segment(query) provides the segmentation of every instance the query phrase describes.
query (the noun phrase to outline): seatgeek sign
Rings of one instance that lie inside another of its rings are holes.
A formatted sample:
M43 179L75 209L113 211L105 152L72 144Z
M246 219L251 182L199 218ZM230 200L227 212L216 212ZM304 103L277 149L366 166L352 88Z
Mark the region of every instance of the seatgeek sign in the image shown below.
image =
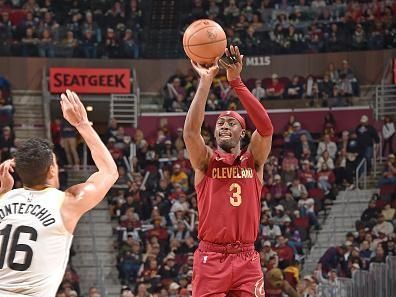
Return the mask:
M50 68L49 73L49 89L51 93L61 93L66 91L66 89L70 89L77 93L86 94L121 94L130 93L131 89L130 77L131 69L119 68Z

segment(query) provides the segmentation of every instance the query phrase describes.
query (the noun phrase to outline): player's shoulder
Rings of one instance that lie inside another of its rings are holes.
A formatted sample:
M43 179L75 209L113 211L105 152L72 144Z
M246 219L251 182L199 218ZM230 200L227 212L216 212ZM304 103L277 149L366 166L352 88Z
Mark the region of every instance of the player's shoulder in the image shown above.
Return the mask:
M17 188L19 189L14 189L0 195L0 201L2 201L6 199L10 199L8 198L13 197L17 194L19 194L23 193L24 189L22 188Z

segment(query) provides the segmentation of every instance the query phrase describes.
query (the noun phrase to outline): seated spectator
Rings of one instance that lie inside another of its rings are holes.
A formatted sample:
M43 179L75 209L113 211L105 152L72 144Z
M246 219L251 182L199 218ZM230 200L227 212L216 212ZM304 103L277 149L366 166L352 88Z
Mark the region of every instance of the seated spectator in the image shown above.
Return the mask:
M326 99L333 96L333 91L334 83L331 81L330 76L328 73L325 73L325 74L322 81L320 82L319 87L320 97Z
M346 94L351 95L358 95L359 92L358 87L357 80L347 60L343 60L341 69L339 71L339 76L342 81L341 83L341 87L345 92Z
M287 85L286 90L286 96L284 97L291 99L302 99L304 91L304 87L302 83L298 80L300 80L298 76L296 75L295 75L290 83Z
M261 101L262 100L266 97L266 93L264 88L262 86L262 81L260 80L256 80L255 84L255 88L253 88L252 93L257 99Z
M280 227L277 225L276 226L273 218L263 217L261 221L262 221L260 234L264 240L268 240L272 242L275 242L275 239L282 234L281 231Z
M378 233L382 233L387 236L394 232L394 228L392 224L392 223L385 221L385 218L383 214L378 215L378 219L377 223L373 228L373 234L377 236L380 234Z
M301 198L298 202L298 206L300 210L302 216L306 216L310 219L309 220L311 226L315 226L315 227L318 231L320 228L319 222L318 222L314 207L315 205L315 201L314 199L309 197L307 193L303 192Z
M281 99L284 93L284 88L283 84L279 81L278 76L277 74L273 74L271 83L267 86L266 91L268 99Z
M262 266L267 267L269 266L271 260L272 261L276 263L272 264L275 266L273 267L278 267L278 254L272 249L272 245L270 241L269 242L268 240L263 242L263 248L261 252L260 253L260 258Z
M396 158L394 154L389 154L388 157L388 159L381 177L378 183L378 184L380 187L384 185L392 184L396 184Z
M81 41L80 42L79 46L81 50L81 53L84 58L96 58L97 56L97 47L96 49L97 44L93 35L93 31L88 29L83 33L83 37Z
M105 38L102 45L102 57L111 58L118 58L120 55L120 45L116 35L113 28L109 27L107 30Z
M319 97L319 91L318 84L316 80L311 74L307 79L306 82L304 89L305 91L305 98L310 99L318 99Z
M331 170L333 170L335 166L334 167L334 163L333 159L330 158L330 155L328 151L324 151L320 157L319 156L318 161L316 167L318 169L320 169L324 166L322 165L327 165L327 168Z
M183 191L188 191L189 188L188 183L188 176L185 172L181 170L181 166L178 164L174 164L172 174L170 180L174 186L175 188L176 184L180 185L182 187Z
M287 189L283 182L282 183L281 176L278 174L277 173L274 177L272 185L270 187L270 191L272 195L272 196L275 200L276 201L281 201L285 196Z
M301 124L301 123L296 121L296 122L293 123L293 132L290 137L290 142L293 143L298 143L296 142L300 141L300 137L302 134L306 135L308 141L312 142L313 139L311 133L305 129L302 129ZM297 156L299 155L297 154L296 154Z
M40 41L35 37L33 29L34 28L28 27L25 32L25 36L22 38L21 43L22 56L26 57L29 56L38 56L38 50L37 45Z
M317 150L317 156L321 156L325 150L326 151L328 152L331 159L335 160L336 155L337 151L337 146L335 142L331 141L330 135L326 134L323 137L322 141L319 142Z
M364 210L364 211L361 216L361 221L365 223L365 225L371 227L375 225L377 217L379 216L380 212L376 206L376 202L375 200L371 200L368 205L368 208Z
M302 164L302 168L300 171L299 175L299 179L301 182L306 188L308 190L316 187L316 175L314 171L310 168L310 163L308 160L304 160Z
M137 42L133 35L133 31L130 29L126 29L124 37L121 43L122 54L120 55L124 58L131 58L135 59L139 58L139 47Z
M206 108L204 108L208 111L211 111L222 110L222 103L221 101L214 92L210 92L208 98L207 102L206 103Z
M276 239L275 251L278 255L279 263L279 268L284 269L290 264L293 259L294 261L294 256L293 249L289 246L287 244L288 240L284 237L279 235Z
M297 171L298 167L298 160L294 155L293 151L288 151L285 157L282 162L282 169L284 173L283 176L286 183L291 182L296 176Z
M389 222L393 222L391 221L394 220L396 212L395 208L392 208L391 204L390 203L386 203L388 204L385 204L384 208L381 213L384 217L384 220Z
M309 52L314 53L318 53L323 51L324 46L323 33L321 29L316 23L312 23L307 34L305 38L307 42L307 46L309 50Z
M361 245L359 254L363 264L362 269L368 270L369 266L369 263L373 255L373 251L370 248L369 242L366 240L364 240Z
M319 169L317 174L318 186L318 187L324 191L325 195L329 194L333 187L333 185L335 181L335 177L333 171L324 163Z
M353 33L352 38L352 47L357 50L361 50L366 49L367 45L367 39L366 34L361 24L357 24Z
M378 245L376 249L375 250L375 255L371 258L370 263L385 263L385 255L384 250L382 246L383 245Z
M291 186L289 189L292 195L295 200L299 200L301 198L302 192L308 193L307 192L307 190L303 184L301 183L299 178L297 176L293 181Z

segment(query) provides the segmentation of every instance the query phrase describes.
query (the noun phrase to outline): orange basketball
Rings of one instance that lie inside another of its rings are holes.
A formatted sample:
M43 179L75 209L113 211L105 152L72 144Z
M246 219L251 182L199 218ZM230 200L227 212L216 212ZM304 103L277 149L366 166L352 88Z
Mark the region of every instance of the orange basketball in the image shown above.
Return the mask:
M190 59L200 64L209 64L213 63L215 58L223 55L227 44L226 35L220 24L208 19L201 19L192 23L186 30L183 37L183 45L185 52Z

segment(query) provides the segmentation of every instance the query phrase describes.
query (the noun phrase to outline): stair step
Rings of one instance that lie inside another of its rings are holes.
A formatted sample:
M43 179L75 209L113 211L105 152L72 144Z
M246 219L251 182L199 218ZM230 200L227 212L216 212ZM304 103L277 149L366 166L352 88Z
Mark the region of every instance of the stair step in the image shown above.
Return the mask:
M98 224L94 224L92 230L90 224L78 224L75 233L81 236L91 236L92 232L95 232L96 237L108 237L112 235L113 233L111 228L108 224L102 223L96 223Z
M99 260L103 263L104 266L110 266L112 267L116 265L116 254L114 253L102 252L97 252L96 255L92 252L86 251L88 252L84 252L80 251L73 257L73 262L79 264L75 264L76 267L91 266L92 266L96 265L96 261Z

